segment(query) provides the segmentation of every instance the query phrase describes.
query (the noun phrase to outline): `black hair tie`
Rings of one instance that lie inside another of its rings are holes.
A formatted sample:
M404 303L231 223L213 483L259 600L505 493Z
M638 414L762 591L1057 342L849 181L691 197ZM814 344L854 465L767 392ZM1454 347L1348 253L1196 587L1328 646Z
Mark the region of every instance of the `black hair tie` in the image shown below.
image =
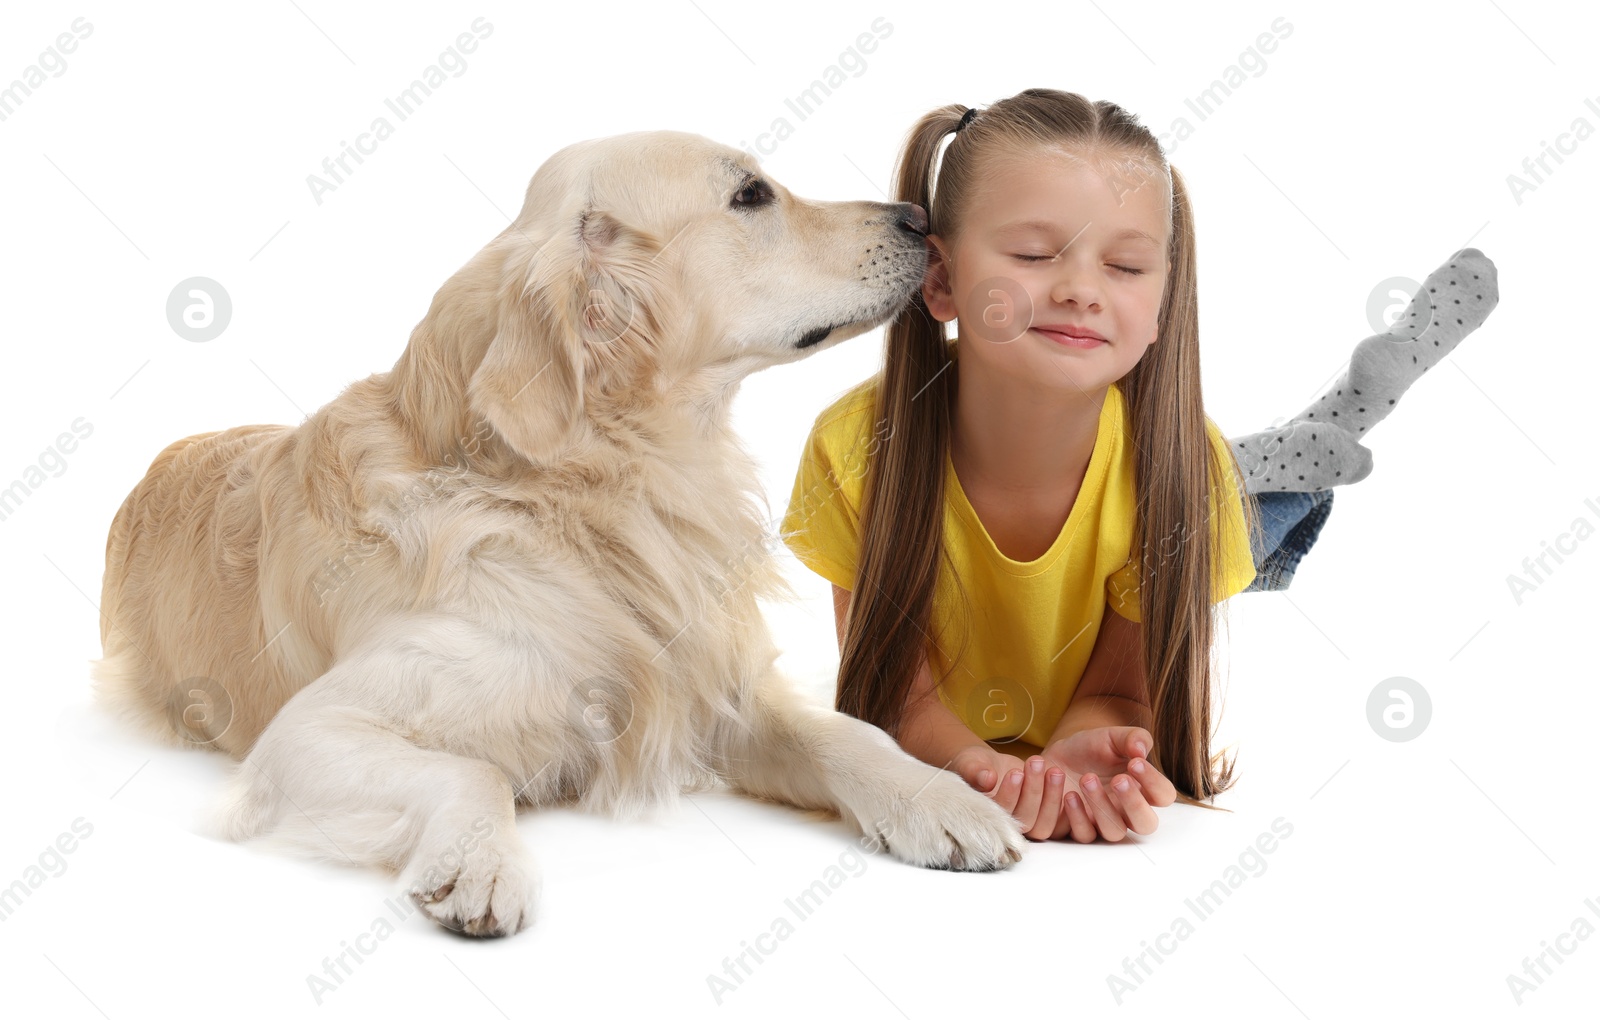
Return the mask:
M955 127L955 131L959 132L975 117L978 112L977 108L968 108Z

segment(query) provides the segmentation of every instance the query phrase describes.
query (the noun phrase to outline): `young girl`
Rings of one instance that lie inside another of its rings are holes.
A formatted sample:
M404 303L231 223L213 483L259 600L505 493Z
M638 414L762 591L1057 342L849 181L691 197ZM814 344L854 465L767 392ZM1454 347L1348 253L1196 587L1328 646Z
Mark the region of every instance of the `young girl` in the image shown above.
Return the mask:
M980 110L946 105L918 121L898 162L896 198L928 209L930 262L920 297L888 327L885 366L816 416L781 533L800 560L833 583L841 656L835 708L880 726L918 759L953 771L1013 812L1030 838L1115 839L1156 829L1153 807L1210 799L1233 784L1233 762L1210 753L1213 606L1238 591L1284 589L1330 513L1333 486L1363 479L1371 456L1357 440L1413 378L1437 361L1494 306L1493 265L1469 248L1429 279L1395 329L1362 342L1336 388L1284 427L1229 441L1204 413L1199 365L1194 225L1183 181L1148 130L1118 105L1051 89L1030 89ZM1444 332L1426 289L1468 298L1469 283L1478 299Z

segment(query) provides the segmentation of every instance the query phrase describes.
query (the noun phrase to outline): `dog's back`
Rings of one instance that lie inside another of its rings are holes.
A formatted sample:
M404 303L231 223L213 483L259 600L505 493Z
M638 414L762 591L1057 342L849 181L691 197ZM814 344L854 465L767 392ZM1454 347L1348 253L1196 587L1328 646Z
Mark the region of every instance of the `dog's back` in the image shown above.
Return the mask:
M239 649L259 649L265 639L256 634L234 632L259 623L257 564L262 530L261 491L250 481L260 462L296 431L288 425L250 425L191 436L165 447L123 503L113 521L107 541L101 608L102 658L91 663L97 691L105 703L145 729L177 743L217 744L237 754L243 751L218 738L241 723L240 732L257 733L267 720L233 719L233 712L254 707L237 704L228 692L237 682Z

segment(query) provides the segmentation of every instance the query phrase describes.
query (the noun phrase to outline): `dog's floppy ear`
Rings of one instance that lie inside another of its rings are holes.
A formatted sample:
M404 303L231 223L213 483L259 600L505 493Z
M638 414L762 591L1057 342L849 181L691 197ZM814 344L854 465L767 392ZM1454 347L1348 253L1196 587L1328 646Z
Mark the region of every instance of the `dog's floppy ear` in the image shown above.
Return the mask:
M535 464L556 462L580 431L585 419L585 388L624 355L626 346L649 346L649 296L655 292L647 259L634 258L654 245L604 211L590 209L579 216L571 230L550 239L510 271L511 280L501 291L497 333L468 384L468 401L518 453Z

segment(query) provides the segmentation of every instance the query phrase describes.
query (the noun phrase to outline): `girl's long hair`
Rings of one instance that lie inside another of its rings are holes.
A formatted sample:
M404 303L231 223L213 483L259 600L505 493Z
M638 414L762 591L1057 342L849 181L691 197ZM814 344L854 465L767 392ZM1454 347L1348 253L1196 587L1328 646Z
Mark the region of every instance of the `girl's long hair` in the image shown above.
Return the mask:
M1206 433L1200 370L1194 222L1182 176L1171 167L1169 272L1158 322L1158 340L1118 383L1127 401L1136 466L1137 514L1132 555L1139 559L1142 654L1153 718L1151 760L1189 803L1210 799L1233 784L1234 761L1210 752L1213 620L1213 563L1223 517L1210 506L1211 491L1236 492L1235 458L1219 459ZM935 585L948 554L942 542L946 455L949 448L957 376L942 323L932 317L919 293L889 328L874 417L888 437L867 465L856 583L842 648L835 708L881 727L897 740L905 702L927 651ZM946 136L956 129L967 107L950 104L927 113L909 132L897 166L895 200L922 204L929 213L929 232L953 240L989 155L1051 148L1117 157L1123 166L1143 167L1165 191L1169 166L1155 137L1132 114L1115 104L1053 89L1030 89L981 109L948 143L934 180L934 161ZM1254 536L1260 524L1250 500L1244 499L1247 529ZM962 656L948 655L953 671Z

